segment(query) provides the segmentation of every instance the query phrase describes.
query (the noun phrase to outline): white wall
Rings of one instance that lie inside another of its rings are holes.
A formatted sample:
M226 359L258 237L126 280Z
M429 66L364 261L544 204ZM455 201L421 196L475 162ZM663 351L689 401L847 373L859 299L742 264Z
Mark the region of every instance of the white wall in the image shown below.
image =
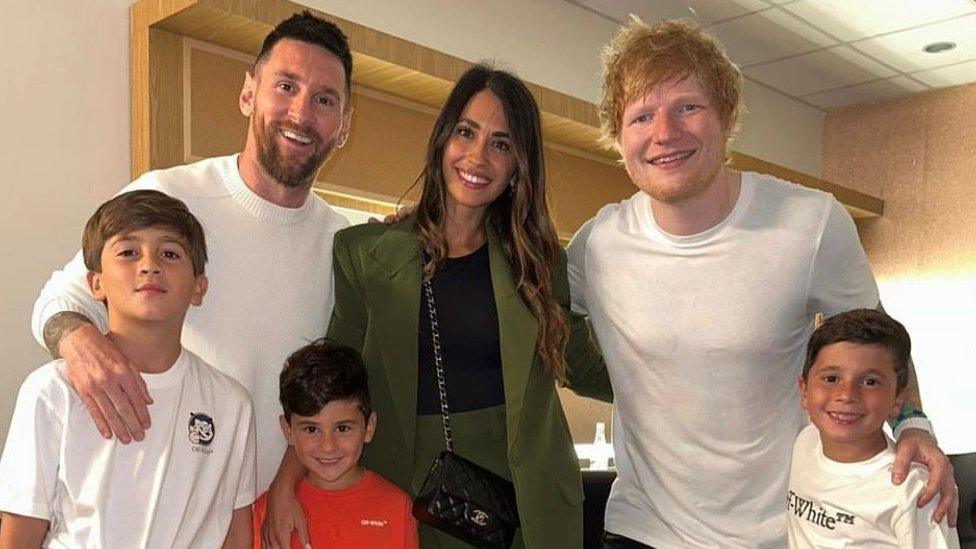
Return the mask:
M0 390L0 437L4 439L17 388L28 372L46 360L46 355L28 333L31 304L51 270L63 264L79 246L81 226L97 205L118 190L129 178L128 0L0 0L0 73L7 76L0 90L0 118L6 125L0 137L0 167L4 176L4 200L0 202L0 250L6 271L0 280L0 353L5 363ZM594 102L599 92L599 50L615 31L613 23L562 0L498 0L494 2L351 0L303 0L309 6L472 61L490 58L501 60L527 80ZM750 112L737 147L744 152L815 175L819 174L821 113L762 88L746 86Z
M408 2L390 2L386 0L297 0L304 4L327 13L472 61L493 58L504 61L523 78L558 91L596 103L599 98L601 69L599 55L603 45L616 33L616 24L565 0L496 0L492 2L462 2L454 0L412 0ZM747 80L744 93L748 112L743 119L742 131L733 147L737 150L815 176L820 176L822 124L825 113Z
M0 91L0 118L5 128L0 134L0 170L4 197L0 202L0 254L3 273L0 277L0 402L0 440L4 440L18 387L27 373L47 360L46 353L34 342L29 330L30 309L41 285L53 269L65 263L80 245L81 227L94 208L126 182L129 174L128 0L0 0L0 74L5 75Z
M801 103L765 86L746 80L744 87L744 99L747 111L742 118L742 128L733 146L735 150L817 177L821 176L822 136L825 113Z
M490 2L443 0L412 0L408 2L391 2L387 0L298 0L303 4L337 16L473 62L485 59L494 59L503 61L525 79L567 94L595 102L599 94L600 50L613 35L615 28L610 21L563 0L497 0Z

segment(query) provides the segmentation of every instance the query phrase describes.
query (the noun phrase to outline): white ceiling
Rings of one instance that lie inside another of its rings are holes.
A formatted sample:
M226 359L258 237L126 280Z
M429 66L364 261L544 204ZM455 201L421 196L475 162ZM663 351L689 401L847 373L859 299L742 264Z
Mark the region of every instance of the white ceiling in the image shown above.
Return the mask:
M825 110L847 105L876 101L938 88L976 82L976 0L565 0L577 6L619 23L626 22L632 12L648 23L665 18L695 18L708 27L726 47L730 56L741 68L746 78L776 90L811 106ZM955 42L956 49L936 54L922 52L925 45L939 41Z

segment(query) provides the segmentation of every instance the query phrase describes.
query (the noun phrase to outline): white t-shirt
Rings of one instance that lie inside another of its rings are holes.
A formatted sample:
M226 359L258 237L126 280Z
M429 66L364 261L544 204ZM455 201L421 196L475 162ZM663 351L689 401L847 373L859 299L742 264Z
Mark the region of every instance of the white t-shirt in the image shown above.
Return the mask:
M219 547L226 537L234 509L249 505L255 500L255 442L251 401L243 387L231 378L216 371L185 349L171 368L163 373L142 375L153 396L153 426L142 441L126 445L100 437L81 400L57 372L62 361L54 361L32 372L21 386L0 465L0 510L51 521L45 547L134 548Z
M819 431L809 424L797 437L792 456L786 509L789 547L797 549L852 548L959 549L958 537L955 529L949 529L945 519L936 525L930 520L937 503L937 498L922 508L917 507L916 502L928 478L928 471L922 466L913 463L904 482L896 487L890 480L895 457L892 441L886 437L889 447L872 458L862 462L844 463L834 461L824 456Z
M654 221L648 196L640 192L624 202L607 206L581 228L568 247L569 273L574 309L588 313L605 358L615 394L612 435L618 476L611 491L606 514L606 530L658 547L783 547L787 541L782 511L793 439L804 423L795 388L815 312L831 315L853 308L878 306L878 292L850 217L830 195L757 174L743 173L739 199L725 220L703 233L680 238L663 232Z
M256 419L258 455L258 491L265 491L278 468L286 445L279 427L278 377L286 358L299 347L325 335L333 306L332 244L335 232L350 225L347 219L312 194L301 208L285 208L264 200L249 189L240 176L237 165L238 154L146 173L122 190L155 189L182 200L203 225L210 259L205 269L210 283L202 306L188 309L182 336L183 346L238 381L252 394ZM60 271L54 272L35 303L31 326L36 339L43 345L43 326L52 315L62 311L77 311L95 322L103 331L107 329L105 306L91 297L85 278L87 272L80 253Z

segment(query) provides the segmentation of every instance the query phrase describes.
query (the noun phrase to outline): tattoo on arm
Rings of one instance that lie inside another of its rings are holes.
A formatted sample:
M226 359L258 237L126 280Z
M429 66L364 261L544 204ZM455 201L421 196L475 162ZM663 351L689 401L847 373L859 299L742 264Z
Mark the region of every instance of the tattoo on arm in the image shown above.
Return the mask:
M52 357L56 359L61 358L59 351L59 344L64 337L76 329L83 325L92 323L88 318L79 313L71 311L63 311L52 316L45 324L43 331L44 342Z
M922 410L922 402L920 396L914 364L914 362L909 356L908 365L908 370L909 376L908 383L905 388L905 399L903 405L903 409L908 408L920 411Z

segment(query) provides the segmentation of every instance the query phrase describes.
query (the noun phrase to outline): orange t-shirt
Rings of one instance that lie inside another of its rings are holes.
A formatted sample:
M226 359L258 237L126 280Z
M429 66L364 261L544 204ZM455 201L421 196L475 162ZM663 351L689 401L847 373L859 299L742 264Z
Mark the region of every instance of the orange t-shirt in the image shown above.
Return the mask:
M411 513L412 502L406 493L374 472L367 470L361 479L352 486L341 490L324 490L316 487L303 480L296 488L296 497L303 507L307 518L310 539L313 549L336 547L375 548L379 549L396 548L415 549L419 547L416 522ZM255 502L253 517L254 537L254 549L261 549L260 529L265 516L267 492ZM301 549L297 536L292 534L292 549Z

